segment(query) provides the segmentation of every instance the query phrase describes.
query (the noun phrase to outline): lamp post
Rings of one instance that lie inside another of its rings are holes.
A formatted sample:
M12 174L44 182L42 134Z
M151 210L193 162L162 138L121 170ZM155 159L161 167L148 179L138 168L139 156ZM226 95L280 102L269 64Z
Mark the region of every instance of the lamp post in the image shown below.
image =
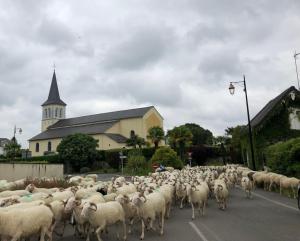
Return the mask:
M300 55L300 53L295 52L294 56L295 64L297 78L298 86L298 90L300 90L299 82L299 78L297 64L297 56Z
M13 161L15 158L15 150L16 140L15 136L18 130L19 134L22 134L22 128L17 128L15 124L14 129L13 142L14 142L13 153Z
M245 74L243 77L243 81L231 82L230 81L229 90L231 95L234 95L235 89L234 85L232 84L238 84L243 83L244 85L244 89L246 101L247 112L248 122L249 134L249 138L251 151L252 163L254 172L256 169L255 161L254 156L253 140L252 135L252 130L250 122L249 106L248 103L247 89L246 85Z

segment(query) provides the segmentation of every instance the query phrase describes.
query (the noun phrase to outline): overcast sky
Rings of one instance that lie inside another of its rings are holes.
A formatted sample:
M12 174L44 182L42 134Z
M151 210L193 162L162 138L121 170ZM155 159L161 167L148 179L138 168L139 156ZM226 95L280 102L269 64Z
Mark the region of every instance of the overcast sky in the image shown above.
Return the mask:
M232 97L228 91L229 81L240 81L246 75L251 114L252 118L266 103L291 85L297 85L293 55L295 50L300 51L300 1L276 0L258 0L252 1L230 0L97 0L73 1L15 0L0 0L0 137L12 137L14 124L23 129L23 134L16 137L24 147L28 146L27 140L40 132L41 122L41 104L47 99L55 62L59 89L62 100L67 103L67 117L73 117L151 105L155 106L165 119L164 124L166 130L187 122L194 122L210 130L216 135L222 135L226 127L246 123L246 111L243 91L241 87L236 89L236 94Z

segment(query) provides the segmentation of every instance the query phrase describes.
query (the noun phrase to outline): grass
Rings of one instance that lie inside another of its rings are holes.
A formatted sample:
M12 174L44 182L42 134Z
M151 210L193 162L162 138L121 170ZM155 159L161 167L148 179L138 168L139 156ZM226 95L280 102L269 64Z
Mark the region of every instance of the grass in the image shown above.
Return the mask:
M12 188L11 190L20 190L24 189L30 184L34 184L36 187L41 188L56 188L54 187L61 188L66 188L76 185L73 183L69 183L67 180L63 179L55 179L57 178L47 179L29 178L27 178L24 183L23 185L18 185Z

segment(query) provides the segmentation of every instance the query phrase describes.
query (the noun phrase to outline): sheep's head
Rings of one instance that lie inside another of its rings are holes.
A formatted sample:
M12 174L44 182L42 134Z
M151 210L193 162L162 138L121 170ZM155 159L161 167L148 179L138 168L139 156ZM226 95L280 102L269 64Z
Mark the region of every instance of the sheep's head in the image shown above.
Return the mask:
M87 202L83 204L83 208L81 212L81 216L84 216L82 217L87 218L89 214L90 211L94 211L93 212L97 211L97 207L96 204L88 202Z
M32 184L30 184L24 189L30 192L31 194L33 192L35 188L36 188L34 184L30 183Z

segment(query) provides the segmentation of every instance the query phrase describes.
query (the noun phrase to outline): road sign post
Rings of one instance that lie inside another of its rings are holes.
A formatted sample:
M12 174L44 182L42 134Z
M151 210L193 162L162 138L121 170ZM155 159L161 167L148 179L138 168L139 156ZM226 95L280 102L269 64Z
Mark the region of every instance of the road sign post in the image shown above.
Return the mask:
M121 160L121 171L123 176L124 170L124 159L125 159L128 157L122 154L124 153L121 151L119 152L119 156Z

